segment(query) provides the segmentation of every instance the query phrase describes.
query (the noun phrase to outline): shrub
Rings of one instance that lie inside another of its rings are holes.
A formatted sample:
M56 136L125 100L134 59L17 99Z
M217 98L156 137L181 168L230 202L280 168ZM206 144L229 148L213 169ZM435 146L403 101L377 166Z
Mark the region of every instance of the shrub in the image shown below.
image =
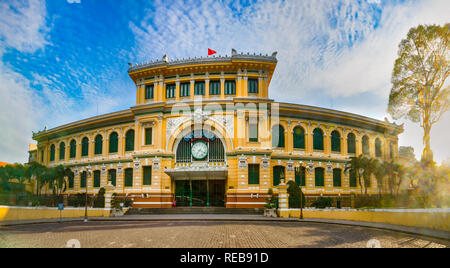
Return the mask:
M93 207L96 208L104 208L105 206L105 189L103 188L102 187L99 191L97 196L95 200L94 199L94 203Z
M268 193L270 196L271 197L266 199L267 203L263 206L265 206L265 208L271 209L275 208L276 210L278 207L278 198L273 194L273 190L271 187L268 192Z
M319 198L315 200L312 202L312 206L316 208L322 208L331 207L332 205L332 199L329 197L319 197Z

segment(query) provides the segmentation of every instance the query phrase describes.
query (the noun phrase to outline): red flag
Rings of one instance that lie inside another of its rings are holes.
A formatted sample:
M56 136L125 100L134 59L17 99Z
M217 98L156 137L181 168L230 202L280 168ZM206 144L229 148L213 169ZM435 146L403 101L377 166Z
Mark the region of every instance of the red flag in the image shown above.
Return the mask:
M217 53L217 52L208 48L208 56L212 55Z

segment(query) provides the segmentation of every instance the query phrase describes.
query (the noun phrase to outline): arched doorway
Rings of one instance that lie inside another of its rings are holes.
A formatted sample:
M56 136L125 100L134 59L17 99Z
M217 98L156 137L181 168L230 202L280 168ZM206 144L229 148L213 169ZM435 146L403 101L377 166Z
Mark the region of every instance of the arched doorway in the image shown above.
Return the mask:
M199 131L193 131L189 132L180 138L174 149L175 155L175 168L164 171L172 178L175 189L175 199L177 207L225 207L225 199L227 176L227 172L224 142L211 131L201 130Z

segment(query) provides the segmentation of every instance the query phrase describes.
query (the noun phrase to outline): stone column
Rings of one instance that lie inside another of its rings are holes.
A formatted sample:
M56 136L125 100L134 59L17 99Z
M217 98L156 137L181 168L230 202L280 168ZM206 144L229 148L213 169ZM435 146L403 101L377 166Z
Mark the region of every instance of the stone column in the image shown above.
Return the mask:
M289 217L289 210L288 195L287 191L288 187L283 179L282 179L280 184L277 186L278 190L278 196L279 206L278 213L279 217L281 217L285 218Z
M104 186L105 192L105 211L106 215L104 215L108 217L110 216L111 206L111 201L113 192L115 187L110 183L112 182L108 182L108 184Z

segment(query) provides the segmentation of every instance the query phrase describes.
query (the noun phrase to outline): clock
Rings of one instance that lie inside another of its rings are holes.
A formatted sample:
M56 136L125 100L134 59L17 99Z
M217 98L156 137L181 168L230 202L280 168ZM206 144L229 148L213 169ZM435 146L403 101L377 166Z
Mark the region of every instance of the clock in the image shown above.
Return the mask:
M195 158L197 160L203 160L208 154L208 147L206 143L199 141L201 142L197 142L192 146L191 151L193 158Z

